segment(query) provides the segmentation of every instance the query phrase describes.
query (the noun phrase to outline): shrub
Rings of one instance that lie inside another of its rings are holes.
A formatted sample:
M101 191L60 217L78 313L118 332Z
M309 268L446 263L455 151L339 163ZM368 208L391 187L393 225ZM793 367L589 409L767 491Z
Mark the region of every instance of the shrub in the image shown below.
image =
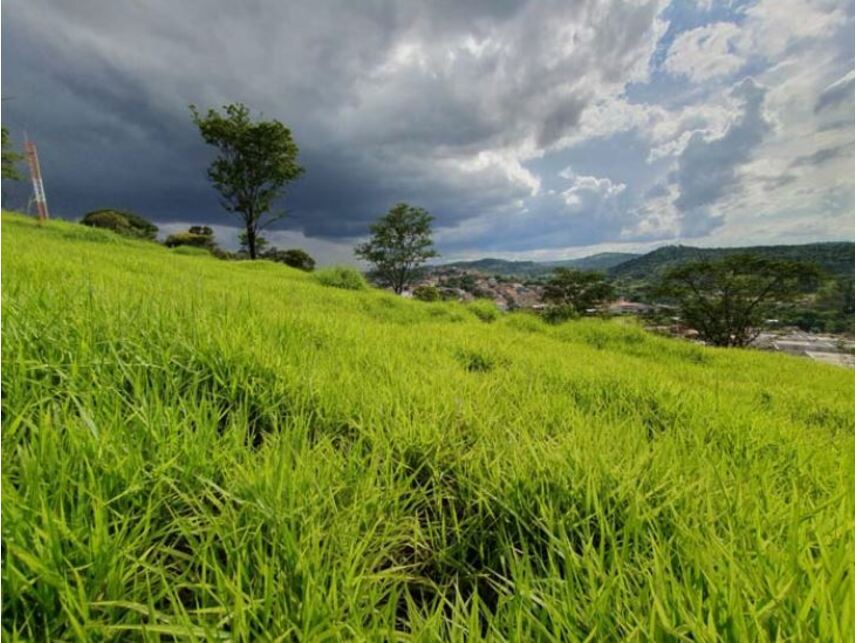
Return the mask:
M285 264L291 267L299 269L308 272L312 272L315 267L315 260L307 253L303 250L299 249L291 249L283 251L273 248L271 250L264 252L261 256L266 259Z
M482 352L470 350L461 350L457 352L456 356L467 371L472 372L490 372L496 367L496 360L492 358L489 354Z
M106 212L102 212L92 213L86 216L81 222L86 226L107 229L122 234L131 234L130 224L126 218L117 213L104 211Z
M477 317L484 322L489 323L494 321L499 318L500 312L497 307L491 300L480 299L472 302L467 305L468 309Z
M349 290L364 290L368 288L367 282L362 274L357 269L341 266L335 266L323 269L315 273L315 277L319 283L325 286L339 288Z
M579 316L574 306L566 304L560 304L549 306L543 310L542 315L543 320L548 323L554 325L560 324Z
M197 234L189 231L187 232L179 232L168 236L164 243L168 247L172 248L180 246L190 246L210 250L214 247L214 241L212 235Z
M156 238L158 230L157 226L140 216L130 212L111 209L102 209L87 213L81 220L84 225L112 230L115 232L129 236L152 240Z
M418 300L428 302L435 302L441 300L441 293L436 287L430 286L417 286L413 292L413 297Z

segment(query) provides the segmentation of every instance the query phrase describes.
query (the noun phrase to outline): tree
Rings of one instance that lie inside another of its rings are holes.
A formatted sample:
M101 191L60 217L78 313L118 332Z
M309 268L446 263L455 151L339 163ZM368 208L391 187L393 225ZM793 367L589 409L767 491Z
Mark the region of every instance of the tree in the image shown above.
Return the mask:
M255 247L256 255L261 257L265 253L269 243L267 239L260 234L257 234L255 241ZM250 254L248 235L247 235L246 231L241 231L238 236L239 240L239 254L248 255Z
M2 134L2 156L0 156L0 172L2 172L2 179L13 180L19 180L22 178L17 166L23 156L14 150L12 147L8 128L4 126L0 130Z
M315 265L315 260L307 253L300 249L296 249L280 250L276 248L272 248L261 255L266 259L286 264L286 265L308 272L313 272Z
M190 106L192 117L206 143L217 148L219 154L208 168L208 177L221 195L221 204L228 211L237 214L243 220L250 258L257 258L257 239L260 231L285 215L271 211L275 201L284 193L285 186L299 177L305 171L297 162L298 148L288 127L276 120L255 122L251 120L249 109L241 103L224 106L224 114L211 108L203 117L194 105Z
M375 265L373 276L385 286L400 294L416 275L419 267L427 260L438 255L433 246L431 224L433 218L423 209L399 203L369 228L372 233L371 239L355 248L355 255Z
M796 261L772 259L750 254L735 254L713 261L703 260L684 263L666 271L657 290L657 294L678 303L684 322L696 330L705 342L719 346L747 346L759 335L765 319L775 315L777 307L796 299L813 287L821 276L817 265Z
M542 301L556 307L562 307L566 310L571 309L578 315L582 314L612 297L613 289L602 273L565 268L556 268L545 286Z

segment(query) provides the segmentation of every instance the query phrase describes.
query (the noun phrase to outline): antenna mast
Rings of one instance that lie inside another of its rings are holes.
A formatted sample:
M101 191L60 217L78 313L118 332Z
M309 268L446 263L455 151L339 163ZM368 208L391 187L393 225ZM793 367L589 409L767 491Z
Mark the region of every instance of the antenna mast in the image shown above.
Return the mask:
M25 152L33 184L34 198L37 208L39 220L44 222L48 217L48 212L46 199L37 151L35 144L28 139L24 143Z

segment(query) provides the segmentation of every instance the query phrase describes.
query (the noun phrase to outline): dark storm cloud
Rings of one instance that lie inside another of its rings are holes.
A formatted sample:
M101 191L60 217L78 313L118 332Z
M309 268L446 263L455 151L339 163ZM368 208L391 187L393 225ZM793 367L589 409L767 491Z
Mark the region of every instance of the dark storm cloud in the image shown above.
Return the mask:
M504 209L534 191L534 180L514 160L552 144L579 125L581 115L597 96L621 90L623 80L647 53L659 4L653 0L634 2L454 2L412 3L165 1L140 3L32 0L10 0L3 4L3 74L4 122L19 143L26 128L39 147L52 211L72 218L99 206L131 207L160 221L228 222L204 176L211 156L189 121L188 103L205 108L238 100L292 127L307 173L291 188L283 205L291 214L284 225L326 238L347 238L365 233L368 223L395 202L403 199L430 208L441 226L454 226L473 217ZM12 192L12 199L26 199L27 187L19 184Z

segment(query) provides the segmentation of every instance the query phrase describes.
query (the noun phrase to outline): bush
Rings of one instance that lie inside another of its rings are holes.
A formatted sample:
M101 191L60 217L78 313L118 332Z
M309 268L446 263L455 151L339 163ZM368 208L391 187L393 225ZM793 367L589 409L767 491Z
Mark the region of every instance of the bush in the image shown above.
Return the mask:
M579 316L574 306L566 304L559 304L550 306L544 309L542 313L542 317L545 322L554 325L560 324Z
M357 269L341 266L335 266L323 269L315 273L315 277L318 282L325 286L339 288L349 290L365 290L369 287L364 277Z
M261 256L266 259L285 264L291 267L299 269L308 272L312 272L315 267L315 260L307 253L300 249L291 249L283 251L274 248L261 254Z
M117 233L144 239L154 240L157 235L158 227L140 216L130 212L111 209L102 209L87 213L81 220L84 225L111 230Z
M417 286L413 292L413 297L418 300L428 302L435 302L441 300L441 293L436 287L430 286Z
M131 234L131 228L127 219L119 214L114 212L105 212L90 213L80 222L85 225L98 228L107 229L122 234Z
M491 300L479 299L468 304L467 307L474 315L484 322L489 323L494 321L499 318L500 312L495 304Z
M212 235L197 234L189 231L176 233L168 236L164 243L168 247L172 248L180 246L190 246L207 250L211 250L214 246L214 241Z
M216 245L210 249L210 253L215 257L222 260L239 260L247 257L243 257L236 253L231 252L223 249Z

